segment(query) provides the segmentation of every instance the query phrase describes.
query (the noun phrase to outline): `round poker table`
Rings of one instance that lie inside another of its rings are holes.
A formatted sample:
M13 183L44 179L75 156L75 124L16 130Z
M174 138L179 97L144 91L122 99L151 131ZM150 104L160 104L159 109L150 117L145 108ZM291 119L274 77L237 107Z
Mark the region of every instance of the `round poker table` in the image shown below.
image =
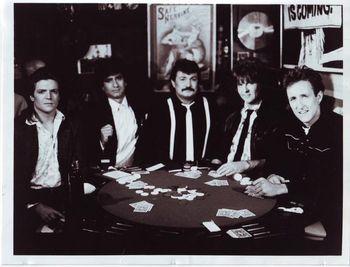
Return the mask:
M136 181L142 181L157 188L167 188L172 190L170 192L162 193L155 195L150 194L153 190L149 189L141 189L149 193L147 197L136 193L136 189L130 189L124 184L120 184L116 181L112 181L103 186L99 191L97 195L98 202L104 210L120 219L138 224L168 228L203 228L202 222L213 220L219 227L231 226L244 222L253 220L266 214L276 205L276 199L263 199L251 197L243 193L245 187L241 185L231 177L223 177L215 178L208 175L208 171L202 171L202 175L196 179L181 177L175 175L165 170L158 170L142 176ZM245 218L234 218L220 217L216 216L218 209L232 209L236 210L247 209L256 215ZM187 190L195 189L199 192L204 193L204 195L195 197L192 201L186 200L180 200L172 197L179 195L176 189L186 187ZM146 201L154 205L149 212L134 212L134 208L130 204L141 201ZM228 180L229 186L211 186L204 183L214 179L223 180Z

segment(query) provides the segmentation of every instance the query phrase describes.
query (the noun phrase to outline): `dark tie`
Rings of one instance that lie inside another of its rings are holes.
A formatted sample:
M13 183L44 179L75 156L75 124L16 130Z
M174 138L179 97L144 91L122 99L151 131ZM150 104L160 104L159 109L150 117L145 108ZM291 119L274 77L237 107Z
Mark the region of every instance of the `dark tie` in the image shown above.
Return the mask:
M248 132L250 117L253 111L248 109L247 112L246 118L243 123L243 126L239 140L239 141L236 152L234 157L234 161L240 161L241 159L242 154L246 137Z

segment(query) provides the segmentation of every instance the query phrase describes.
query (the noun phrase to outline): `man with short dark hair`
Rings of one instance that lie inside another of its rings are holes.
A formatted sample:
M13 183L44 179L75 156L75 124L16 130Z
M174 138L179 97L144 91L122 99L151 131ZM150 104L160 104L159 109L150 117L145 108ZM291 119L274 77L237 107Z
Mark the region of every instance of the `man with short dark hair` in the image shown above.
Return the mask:
M42 231L41 227L46 224L52 230L61 230L58 226L62 225L66 218L67 207L71 205L72 197L69 176L70 168L73 160L81 159L82 152L78 140L78 129L57 109L60 98L58 79L45 67L33 73L30 79L31 90L30 97L33 104L28 110L15 120L14 163L15 227L15 231ZM77 184L81 185L81 181L76 180Z
M144 114L135 102L135 100L128 97L128 88L127 75L124 64L121 60L115 59L108 59L101 62L98 66L96 72L98 90L100 91L100 97L95 102L90 111L91 124L89 126L92 133L89 139L89 148L90 164L97 165L101 163L101 160L106 161L108 165L119 167L127 167L133 165L134 159L135 148L138 137L138 133Z
M212 119L213 113L212 108L209 104L207 98L201 96L199 91L200 73L198 65L193 61L182 59L176 62L172 70L170 82L172 86L171 96L154 105L147 118L140 143L140 147L143 151L145 161L166 163L173 162L181 165L186 162L197 162L206 158L210 153L209 145L212 137L214 123Z
M304 206L305 213L309 218L309 223L320 220L324 225L327 231L331 229L329 234L341 233L342 195L342 166L343 162L342 149L342 117L321 107L321 102L324 96L324 87L320 74L308 67L297 67L286 74L284 78L284 85L290 106L293 113L285 123L280 132L280 138L276 137L274 145L270 150L277 150L272 157L273 167L272 174L267 179L263 178L257 179L249 189L260 195L269 197L278 195L282 195ZM286 184L286 180L291 181Z

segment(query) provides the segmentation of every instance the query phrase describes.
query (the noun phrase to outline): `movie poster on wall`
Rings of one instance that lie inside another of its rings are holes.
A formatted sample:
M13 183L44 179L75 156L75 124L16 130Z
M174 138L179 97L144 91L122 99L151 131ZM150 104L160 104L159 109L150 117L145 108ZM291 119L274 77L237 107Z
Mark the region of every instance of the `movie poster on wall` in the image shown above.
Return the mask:
M283 5L284 30L283 35L283 66L288 68L297 65L305 65L318 71L343 72L343 38L342 15L342 5ZM289 46L292 39L294 40L295 46Z
M183 58L195 61L198 65L201 71L201 79L204 87L201 89L210 89L212 78L214 52L213 45L213 9L212 5L161 5L155 4L151 6L150 30L151 36L150 40L151 46L151 78L157 81L157 89L163 91L169 90L167 81L170 79L170 74L175 61Z

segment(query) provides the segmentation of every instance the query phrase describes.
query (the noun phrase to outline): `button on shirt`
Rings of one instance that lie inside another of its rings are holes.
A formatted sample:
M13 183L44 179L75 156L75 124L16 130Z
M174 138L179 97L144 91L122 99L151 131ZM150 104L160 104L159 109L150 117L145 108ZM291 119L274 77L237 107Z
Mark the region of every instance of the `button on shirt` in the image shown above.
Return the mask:
M38 143L39 147L37 163L31 181L31 189L52 188L57 187L61 185L61 175L59 171L59 166L57 154L58 152L58 143L57 134L60 126L65 117L58 109L55 117L54 122L53 133L47 130L41 122L33 115L32 119L26 121L26 124L36 126L38 134Z
M249 124L248 132L244 143L244 146L242 155L241 160L251 160L251 137L252 127L256 118L257 118L257 111L260 107L261 106L261 102L258 104L249 106L249 108L246 104L241 111L241 120L239 124L239 126L233 138L232 143L230 150L230 152L227 157L227 162L232 162L236 153L238 144L243 127L244 122L247 116L247 111L248 109L253 110L253 112L250 117Z
M135 115L133 110L128 104L126 97L125 96L121 104L114 100L108 99L109 104L111 108L117 136L118 142L118 146L116 156L116 166L119 167L132 165L133 155L135 151L135 147L137 140L136 133L138 128Z

